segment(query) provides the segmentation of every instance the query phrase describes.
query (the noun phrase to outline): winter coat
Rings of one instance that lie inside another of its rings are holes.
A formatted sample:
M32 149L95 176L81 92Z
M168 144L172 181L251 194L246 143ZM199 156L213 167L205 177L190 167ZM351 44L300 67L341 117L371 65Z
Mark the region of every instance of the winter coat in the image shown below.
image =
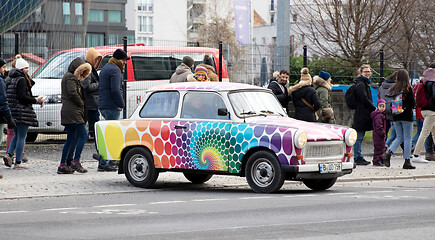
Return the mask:
M214 67L210 65L206 64L200 64L197 66L205 67L207 70L207 75L211 82L219 82L219 78L215 71Z
M390 89L395 83L394 79L388 78L379 86L377 97L378 101L380 99L386 99L385 96L389 93ZM390 116L386 116L387 120L392 121L392 117Z
M187 76L190 74L192 74L192 71L190 67L183 63L181 63L176 69L176 70L173 74L170 79L170 83L182 82L186 82L187 80Z
M356 80L354 92L357 102L357 106L354 113L354 120L352 126L357 132L368 131L372 130L372 122L370 116L371 112L373 112L376 108L372 101L372 96L369 84L365 77L359 76Z
M385 112L380 112L377 108L376 110L372 112L370 116L371 116L373 128L373 140L380 140L385 139L382 141L385 141L386 131L386 119Z
M432 101L425 107L420 110L428 110L435 111L435 69L431 68L424 70L423 76L426 81L425 85L428 95L432 95Z
M403 91L402 96L402 103L404 111L402 113L393 116L393 121L410 121L410 122L414 121L413 112L413 110L415 106L415 100L413 92L411 87L410 87L406 90L408 91Z
M290 101L288 91L286 87L281 85L276 81L269 82L268 89L271 89L274 94L277 98L283 108L288 109L289 99Z
M297 84L293 86L289 87L288 91L292 98L295 110L295 114L294 118L305 121L316 122L315 111L318 111L320 109L321 105L317 97L316 92L311 86L311 81L302 81ZM314 111L307 105L302 101L303 97L314 109Z
M80 58L75 58L70 64L67 71L64 75L61 82L61 97L62 101L61 116L61 125L74 124L84 124L87 120L86 107L85 88L79 83L82 81L91 73L92 69L91 65Z
M28 81L26 74L22 70L14 68L10 71L9 76L6 80L6 90L7 100L13 117L17 125L20 124L35 127L39 126L38 125L36 114L31 104L36 104L36 100L33 96L31 89L31 87L36 83L32 80Z
M332 84L322 78L318 76L314 76L313 79L313 86L316 91L316 94L321 104L321 106L320 111L319 109L317 113L319 117L319 119L322 115L322 109L329 108L333 109L332 108L331 94L330 93L332 90ZM332 116L332 118L327 122L330 123L335 123L335 121ZM321 119L318 120L321 121Z
M85 93L85 95L87 107L87 110L98 110L99 89L99 78L97 70L91 64L92 70L91 74L85 79L80 84L84 87L86 95ZM98 56L96 54L94 58ZM90 56L91 59L94 56Z
M6 123L7 122L6 120L12 117L11 112L8 103L6 95L6 85L4 77L1 74L0 76L0 120L2 123ZM2 129L0 129L0 130L4 130Z
M121 70L118 66L114 64L109 62L104 66L100 72L99 81L100 79L99 86L99 92L98 109L111 109L124 108L125 106L123 95L122 75Z

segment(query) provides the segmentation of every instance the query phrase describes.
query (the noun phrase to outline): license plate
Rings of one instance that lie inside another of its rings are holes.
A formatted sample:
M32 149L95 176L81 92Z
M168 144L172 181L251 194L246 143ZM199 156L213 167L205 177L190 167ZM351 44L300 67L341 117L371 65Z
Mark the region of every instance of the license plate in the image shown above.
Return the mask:
M324 174L327 173L334 173L341 172L342 170L342 164L340 163L320 163L319 166L320 173Z

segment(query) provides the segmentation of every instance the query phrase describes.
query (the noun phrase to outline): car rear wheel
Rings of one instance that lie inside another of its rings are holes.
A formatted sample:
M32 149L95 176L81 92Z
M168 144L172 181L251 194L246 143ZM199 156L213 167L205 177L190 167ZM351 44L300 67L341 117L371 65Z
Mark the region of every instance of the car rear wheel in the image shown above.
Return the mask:
M28 132L27 134L26 141L27 143L31 143L36 141L38 134L39 133L33 132Z
M249 157L245 168L245 172L247 181L250 186L255 192L262 193L270 193L278 191L282 186L285 180L284 175L282 171L280 163L275 155L267 151L258 151Z
M139 147L135 147L128 151L124 158L123 165L126 177L131 184L138 187L144 187L144 188L152 186L156 181L158 177L159 173L155 168L153 158L151 153L145 149Z
M309 188L313 190L319 191L326 190L332 187L335 183L337 179L336 176L335 178L323 179L307 179L303 180L303 183Z
M183 173L187 180L191 181L194 184L199 184L204 183L210 179L213 175L214 174L198 173Z

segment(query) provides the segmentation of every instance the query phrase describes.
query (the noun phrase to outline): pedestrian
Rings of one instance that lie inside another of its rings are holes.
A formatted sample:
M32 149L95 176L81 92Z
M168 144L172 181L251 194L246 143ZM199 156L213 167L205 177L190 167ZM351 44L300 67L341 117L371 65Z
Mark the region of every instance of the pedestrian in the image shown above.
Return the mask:
M87 109L87 113L89 133L90 137L94 138L95 133L94 128L95 123L99 121L100 115L98 109L99 87L99 78L97 70L98 69L102 59L102 55L94 48L89 48L85 56L85 61L91 65L92 71L90 75L85 79L81 83L84 88L86 94L85 94Z
M80 58L75 58L70 64L67 71L62 78L61 87L61 97L62 101L61 116L61 124L64 126L67 133L67 138L63 148L60 163L57 172L59 174L71 174L75 171L82 173L87 173L86 169L82 167L80 160L81 154L85 143L88 137L85 124L87 115L86 106L85 90L80 82L87 78L92 71L92 66ZM72 162L68 165L68 156L73 156Z
M379 99L377 103L377 109L371 113L372 122L373 126L373 131L372 136L374 149L373 160L372 159L373 166L384 166L382 157L385 152L385 147L384 149L385 144L386 132L386 118L385 114L386 102L384 99Z
M123 95L122 75L125 71L125 67L126 61L130 59L125 51L121 49L117 49L114 53L112 58L110 58L107 64L101 69L99 77L100 80L99 85L99 93L98 108L101 114L105 120L118 120L121 112L125 106ZM115 161L111 160L99 160L98 171L116 171L117 169Z
M203 63L202 63L197 66L205 67L207 70L207 75L211 82L219 82L219 78L217 74L216 73L214 66L213 68L213 64L212 60L209 55L205 54L207 55L204 56Z
M201 66L197 66L193 74L191 74L187 77L187 81L192 82L209 82L210 80L208 77L208 72L207 68Z
M383 81L378 90L377 98L378 102L381 99L386 100L386 96L388 93L390 89L394 84L396 82L397 76L397 71L396 71L389 75L385 81ZM392 116L388 115L387 117L386 115L386 130L387 134L390 129L391 129L391 133L389 137L387 139L385 143L385 149L389 147L396 137L396 133L394 127L392 127Z
M371 78L371 70L370 65L364 64L359 69L360 74L355 80L355 88L354 92L357 106L354 112L354 115L352 127L357 131L357 140L354 145L353 149L354 153L355 165L367 165L371 163L364 159L361 149L362 142L366 131L372 131L372 123L370 115L376 108L373 103L372 96L370 88Z
M415 100L411 85L410 84L408 72L405 70L399 70L397 75L397 79L396 83L392 86L390 90L389 95L393 96L401 93L402 97L402 107L403 111L399 113L393 115L393 125L395 129L397 136L387 151L383 156L384 164L386 167L390 167L390 161L391 157L394 152L403 141L404 145L404 153L403 153L405 161L402 169L415 169L415 166L411 165L410 156L411 158L411 141L413 126L413 110L415 106Z
M3 123L7 123L8 128L12 129L16 127L16 125L11 113L7 100L6 93L5 77L6 73L6 62L2 59L0 59L0 121ZM1 132L1 136L0 143L1 143L3 135L4 124L0 124L1 128L0 127ZM0 172L0 179L4 177L2 175ZM5 164L7 163L5 160Z
M295 110L295 114L294 118L300 120L311 122L315 122L319 120L316 112L320 109L321 105L317 97L316 92L312 86L312 79L310 74L308 68L301 68L301 77L299 83L288 88L288 92L290 95L294 105Z
M435 143L434 135L435 133L435 96L435 68L428 68L423 72L423 76L425 80L424 84L426 96L430 96L429 99L432 99L427 106L421 108L421 114L424 119L422 128L413 152L412 161L414 162L425 163L429 162L427 160L420 157L419 155L425 142L427 137L432 133L432 138Z
M7 128L6 133L7 133L6 144L6 150L9 149L10 143L15 134L12 128ZM16 68L16 63L17 59L21 58L23 57L19 54L17 54L11 64L12 68ZM27 163L28 161L28 160L24 152L24 151L26 144L25 142L23 150L22 161L23 163ZM14 160L11 161L14 162ZM3 135L3 132L2 133Z
M314 76L313 81L313 86L316 91L316 94L321 104L321 108L320 109L317 113L319 117L319 121L323 123L335 123L335 119L333 115L333 111L331 102L331 96L330 92L332 91L332 85L331 81L332 81L331 75L327 72L323 71L320 71L318 76Z
M185 56L182 60L182 63L178 66L173 74L170 79L170 83L182 82L186 82L187 80L188 75L192 74L192 70L194 66L194 59L189 56Z
M16 158L14 166L14 169L18 169L27 168L27 166L22 162L23 150L29 126L36 127L39 125L32 104L38 104L42 105L45 101L42 97L34 98L31 89L35 83L28 74L29 70L29 63L22 58L16 60L16 67L11 70L6 81L7 91L7 98L9 106L11 110L12 116L16 122L16 126L13 130L15 134L10 143L7 153L4 157L5 165L11 168L12 164L12 157L15 150Z
M288 111L288 107L290 98L289 97L287 86L290 74L288 70L282 70L279 72L275 72L273 76L274 76L274 80L273 81L271 80L268 86L268 89L271 89L273 93L281 104L282 108L284 108L287 113Z

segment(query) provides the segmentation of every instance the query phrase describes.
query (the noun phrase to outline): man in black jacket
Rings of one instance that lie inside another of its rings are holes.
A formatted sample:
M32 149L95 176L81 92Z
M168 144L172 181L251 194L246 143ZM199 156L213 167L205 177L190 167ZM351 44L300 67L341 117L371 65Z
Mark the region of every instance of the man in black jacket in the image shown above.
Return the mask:
M282 106L286 111L287 112L289 101L288 88L287 90L286 84L288 83L289 75L290 75L289 71L285 70L281 70L279 74L280 75L276 77L276 81L271 81L268 86L269 90L270 88L279 101Z
M365 160L361 152L361 147L365 132L373 129L372 122L370 115L376 108L373 103L372 98L372 94L370 89L371 77L371 69L369 65L362 65L359 70L361 75L355 79L355 92L357 103L357 107L354 113L354 118L352 126L357 132L357 140L353 147L354 151L354 157L356 165L367 165L371 163Z

